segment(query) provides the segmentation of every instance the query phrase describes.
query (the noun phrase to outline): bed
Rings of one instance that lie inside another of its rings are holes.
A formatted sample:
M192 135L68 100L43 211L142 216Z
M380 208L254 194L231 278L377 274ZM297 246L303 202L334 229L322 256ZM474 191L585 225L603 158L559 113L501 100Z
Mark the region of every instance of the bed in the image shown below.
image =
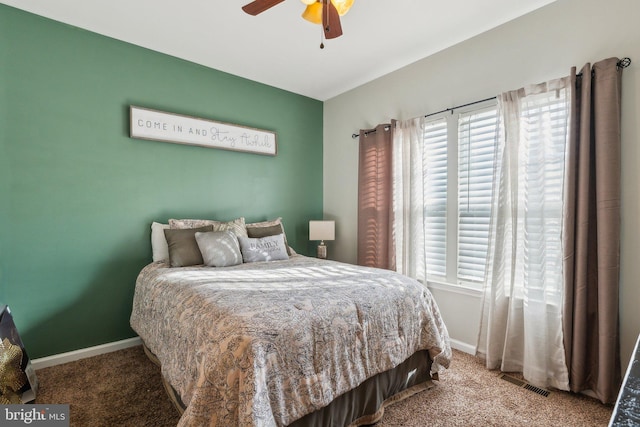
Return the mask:
M241 263L223 267L196 265L172 267L168 260L155 261L143 268L136 282L130 325L141 338L150 357L159 363L167 389L181 412L179 426L280 426L361 425L374 423L381 417L386 405L432 386L431 379L450 364L451 351L448 334L436 304L428 290L418 282L393 272L307 257L293 253L284 259Z

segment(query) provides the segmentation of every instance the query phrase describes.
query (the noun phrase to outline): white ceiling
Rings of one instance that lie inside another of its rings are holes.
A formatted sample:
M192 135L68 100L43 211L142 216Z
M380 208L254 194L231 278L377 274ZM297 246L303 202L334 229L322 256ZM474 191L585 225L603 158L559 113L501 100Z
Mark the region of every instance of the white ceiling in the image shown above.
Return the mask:
M5 4L104 35L309 97L324 101L374 79L555 1L547 0L356 0L350 12L341 19L344 36L325 42L325 48L320 50L321 27L303 20L300 16L305 6L298 0L288 0L255 17L245 14L240 8L250 0L15 0L0 0Z

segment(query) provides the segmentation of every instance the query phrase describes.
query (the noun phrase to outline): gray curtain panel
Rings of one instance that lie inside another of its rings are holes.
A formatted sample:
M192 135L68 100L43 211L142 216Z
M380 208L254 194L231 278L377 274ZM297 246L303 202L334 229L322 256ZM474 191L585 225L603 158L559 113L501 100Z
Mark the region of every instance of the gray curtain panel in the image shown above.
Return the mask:
M394 269L393 255L392 222L392 127L388 124L382 124L371 130L361 130L359 136L358 204L358 236L357 261L359 265L389 269Z
M609 58L592 65L586 64L579 75L573 67L571 75L574 86L568 153L564 245L565 294L563 328L570 386L572 391L592 390L603 403L615 403L621 380L618 309L619 305L620 224L620 195L621 83L622 69L618 67L618 58Z

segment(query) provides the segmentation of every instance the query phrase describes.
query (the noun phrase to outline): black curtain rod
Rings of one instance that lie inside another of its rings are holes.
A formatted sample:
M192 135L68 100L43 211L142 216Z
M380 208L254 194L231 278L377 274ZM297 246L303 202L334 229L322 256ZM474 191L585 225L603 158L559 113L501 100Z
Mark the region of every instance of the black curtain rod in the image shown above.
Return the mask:
M449 108L436 112L425 115L424 117L428 117L450 111L453 113L453 110L492 100L496 99L496 97L491 97L485 99L461 105ZM631 59L627 57L624 57L617 62L617 68L627 68L631 63ZM377 131L373 129L364 132L365 136ZM352 136L354 139L359 137L359 134L354 133ZM578 76L582 76L582 73L579 73Z
M366 136L370 134L376 133L376 129L372 129L370 130L364 131L364 135ZM388 130L392 127L390 125L386 125L383 129ZM352 138L358 138L359 136L359 134L354 134L356 133L352 134Z
M424 118L450 111L453 113L454 110L465 107L488 101L497 99L496 96L477 101L453 107L447 108L443 110L425 115ZM363 132L365 136L376 132L376 129L371 130ZM358 138L360 134L353 133L351 138ZM387 130L386 126L384 130Z
M631 59L627 57L625 57L621 59L616 64L618 69L625 68L629 67L631 63ZM577 78L582 76L582 72L581 72L577 74ZM591 71L592 76L594 75L595 69Z
M451 111L452 115L454 110L465 107L477 104L496 99L495 95L494 97L486 98L482 100L477 101L449 108L436 112L424 115L425 118L428 117L446 112Z

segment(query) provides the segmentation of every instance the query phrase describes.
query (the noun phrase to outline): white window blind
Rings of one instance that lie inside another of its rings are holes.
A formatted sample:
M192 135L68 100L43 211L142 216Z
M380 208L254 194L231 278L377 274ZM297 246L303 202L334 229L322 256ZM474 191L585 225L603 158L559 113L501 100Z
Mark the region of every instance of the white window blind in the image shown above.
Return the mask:
M497 108L493 106L454 115L447 115L425 124L423 130L424 147L423 156L425 251L425 256L427 275L435 280L453 284L463 282L477 285L483 280L487 253L493 170L494 147L497 129ZM448 156L455 156L452 163Z
M446 272L446 237L447 195L447 147L448 141L446 120L442 118L425 124L424 129L423 169L425 246L426 270L428 275L445 276Z
M458 214L457 223L458 227L457 276L458 281L481 282L484 278L488 244L494 169L495 145L497 134L497 110L494 106L490 108L460 115L458 122Z

